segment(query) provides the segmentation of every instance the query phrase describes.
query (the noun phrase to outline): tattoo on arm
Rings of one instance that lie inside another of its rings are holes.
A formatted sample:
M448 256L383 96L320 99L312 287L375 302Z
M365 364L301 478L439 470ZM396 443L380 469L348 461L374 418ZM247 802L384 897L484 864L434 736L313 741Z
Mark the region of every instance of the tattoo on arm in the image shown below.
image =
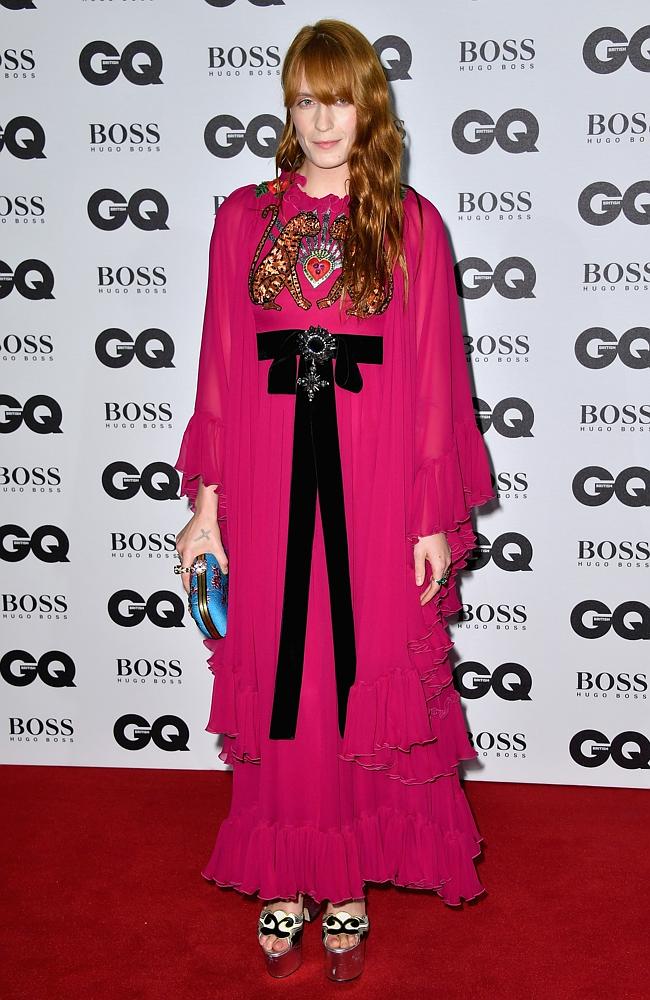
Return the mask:
M210 535L210 531L209 531L204 528L205 529L202 529L200 534L195 540L195 541L199 541L205 539L209 539Z

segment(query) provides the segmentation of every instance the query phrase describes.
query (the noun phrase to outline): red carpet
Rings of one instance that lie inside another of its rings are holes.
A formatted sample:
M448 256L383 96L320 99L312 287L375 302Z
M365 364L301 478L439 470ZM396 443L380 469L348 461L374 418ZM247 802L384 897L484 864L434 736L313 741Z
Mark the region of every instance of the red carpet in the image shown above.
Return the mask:
M432 893L369 886L369 912L373 926L368 942L365 974L356 983L334 984L323 978L318 925L306 926L303 967L289 979L274 982L267 974L253 933L260 903L206 882L198 871L210 852L218 823L227 810L230 791L229 773L7 766L1 769L3 812L2 967L1 1000L231 1000L268 997L300 998L352 994L365 1000L404 997L475 1000L506 997L515 1000L639 1000L650 997L647 960L650 799L640 791L569 786L466 782L465 789L486 842L478 871L489 894L453 910Z

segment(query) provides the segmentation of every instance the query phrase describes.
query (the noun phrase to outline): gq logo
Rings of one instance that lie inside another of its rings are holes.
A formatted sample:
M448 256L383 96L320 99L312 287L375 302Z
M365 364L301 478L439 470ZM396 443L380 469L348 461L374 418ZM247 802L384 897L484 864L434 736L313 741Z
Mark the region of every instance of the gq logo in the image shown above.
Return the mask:
M41 124L36 120L28 116L17 116L7 122L3 128L0 124L0 152L6 148L11 155L20 160L27 160L44 158L45 133Z
M107 495L116 500L125 500L134 498L141 489L149 499L162 500L179 499L180 477L178 471L167 463L161 462L150 463L141 472L131 463L124 461L118 461L108 465L104 470L102 476L102 485Z
M571 758L580 766L593 768L602 766L609 758L618 766L627 770L647 769L650 765L650 740L644 735L635 731L626 731L619 734L611 740L598 729L585 729L575 734L570 740L569 751Z
M138 626L147 618L154 625L161 628L185 627L183 622L184 610L184 602L178 594L170 591L156 591L146 600L135 590L123 589L112 594L109 599L107 607L110 619L120 626L130 628Z
M622 194L617 186L607 181L596 182L589 185L581 192L578 201L578 211L581 218L590 225L601 226L610 224L623 214L627 220L637 225L650 225L650 202L647 198L638 204L639 197L650 195L650 180L642 180L634 183Z
M644 45L650 41L650 25L645 25L634 32L629 40L620 29L613 27L602 27L593 31L584 42L582 56L587 68L597 74L610 74L620 69L628 59L634 68L642 72L650 72L650 56L643 52Z
M412 52L406 41L398 35L385 35L376 40L373 47L382 65L386 79L390 82L411 79L409 72L412 61ZM396 58L391 55L396 52ZM387 57L386 52L392 53Z
M0 5L6 9L14 11L31 9L33 10L37 9L34 0L0 0Z
M527 298L535 298L534 291L536 280L536 272L531 262L522 257L512 256L502 260L493 268L485 259L477 257L467 257L457 262L454 268L458 295L467 300L474 300L484 297L494 287L498 294L509 300L515 300Z
M468 154L477 154L485 152L495 141L502 150L513 154L539 151L536 145L539 135L539 124L535 116L528 110L521 108L514 108L502 113L496 121L486 112L479 109L467 110L457 117L452 126L452 139L455 146L462 152ZM467 131L472 126L470 135Z
M605 603L595 599L587 599L573 607L570 618L572 628L578 636L588 639L598 639L603 637L612 629L619 638L633 641L650 638L650 608L641 602L631 600L620 604L612 611Z
M533 436L534 412L530 403L518 397L508 397L501 400L491 409L487 403L481 399L475 400L475 410L479 413L480 423L480 428L484 434L492 426L503 437L514 439Z
M615 478L607 468L596 466L589 466L578 471L572 480L572 492L577 501L587 507L597 507L605 505L614 495L620 503L629 508L642 508L650 505L650 470L644 467L629 467L620 471Z
M506 572L532 572L531 564L533 551L530 539L518 532L503 532L491 544L484 535L477 535L478 545L472 554L471 569L475 570L483 567L489 563L490 559L499 568ZM476 558L473 553L477 553Z
M117 719L113 728L113 732L115 740L119 746L126 750L135 751L145 748L151 741L159 749L166 752L183 751L188 751L189 729L187 723L179 717L172 715L162 715L151 724L142 716L135 714L126 714Z
M54 688L75 687L74 679L76 671L75 663L69 655L59 650L52 650L45 653L37 660L27 651L19 649L14 649L4 654L0 660L0 676L9 684L15 687L26 687L35 681L38 676L45 685Z
M140 332L135 339L126 331L120 328L108 328L100 333L95 342L95 354L100 363L111 369L119 369L128 366L135 357L142 366L151 369L174 368L173 359L175 351L174 342L168 333L158 328L149 328Z
M23 423L32 432L38 434L51 434L62 433L61 427L62 411L59 403L51 397L43 395L36 395L27 399L22 407L16 398L7 394L0 394L0 415L4 409L4 414L0 419L0 434L12 433L21 427Z
M628 368L635 370L642 370L650 368L650 328L640 326L626 330L618 339L609 329L596 327L586 329L578 337L575 344L575 357L583 367L595 370L605 368L618 359Z
M138 229L149 232L168 229L167 222L169 214L169 206L163 195L155 189L144 188L135 192L128 200L117 190L107 188L96 191L88 201L87 210L90 221L99 229L106 231L115 231L123 225L127 218ZM106 205L106 212L102 211ZM149 206L143 208L148 202Z
M37 301L54 298L53 291L54 277L50 268L42 261L38 259L27 259L18 264L13 273L10 266L0 258L0 300L9 296L14 288L26 299L32 301ZM40 276L40 280L34 280L31 276L34 271Z
M482 663L475 661L465 661L454 669L454 686L464 699L478 699L486 696L491 690L504 701L518 701L531 700L532 677L527 669L519 663L511 662L501 664L492 672Z
M79 58L80 71L86 81L97 86L105 86L114 82L121 73L128 82L138 86L143 86L161 84L162 56L157 47L147 40L138 40L127 44L121 53L110 42L97 40L89 43L82 49Z
M253 118L247 127L235 116L223 114L214 117L207 124L204 131L204 139L206 147L211 154L222 159L228 159L237 155L247 146L254 155L264 158L274 156L284 124L278 117L268 114L261 114ZM271 137L267 134L270 129Z
M69 538L61 528L50 524L41 525L30 535L22 526L15 524L0 525L0 560L11 563L16 563L26 559L30 552L42 562L51 564L55 563L68 562ZM11 540L11 545L6 544Z

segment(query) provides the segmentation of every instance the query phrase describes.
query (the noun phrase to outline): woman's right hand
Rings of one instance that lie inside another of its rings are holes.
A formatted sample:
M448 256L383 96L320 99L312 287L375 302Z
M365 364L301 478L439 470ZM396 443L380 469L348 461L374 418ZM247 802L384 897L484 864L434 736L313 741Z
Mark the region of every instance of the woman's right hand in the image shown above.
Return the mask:
M176 537L176 548L181 558L179 565L183 567L189 567L197 556L206 552L211 552L216 557L222 572L228 573L228 559L222 544L220 529L216 517L210 512L200 512L196 511L190 521L181 530ZM180 573L184 589L189 595L190 581L190 572Z

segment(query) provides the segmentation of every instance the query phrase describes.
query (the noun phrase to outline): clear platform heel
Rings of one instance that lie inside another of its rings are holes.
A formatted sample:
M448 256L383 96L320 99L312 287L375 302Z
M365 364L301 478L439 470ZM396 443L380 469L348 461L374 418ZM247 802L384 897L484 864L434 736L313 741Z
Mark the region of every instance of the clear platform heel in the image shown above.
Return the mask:
M263 951L267 970L273 978L283 978L295 972L302 963L302 941L304 922L313 920L320 910L321 904L308 897L303 896L303 914L287 913L280 905L274 908L265 906L260 913L258 923L258 940ZM289 938L289 946L280 951L269 950L263 945L261 937L273 933L279 938Z
M325 952L325 969L327 977L334 981L346 981L356 978L362 973L364 965L366 935L369 929L369 921L367 915L355 916L344 910L334 912L323 918L322 923L322 935ZM357 941L353 946L346 948L337 948L329 946L327 940L329 935L337 935L342 933L357 935Z

